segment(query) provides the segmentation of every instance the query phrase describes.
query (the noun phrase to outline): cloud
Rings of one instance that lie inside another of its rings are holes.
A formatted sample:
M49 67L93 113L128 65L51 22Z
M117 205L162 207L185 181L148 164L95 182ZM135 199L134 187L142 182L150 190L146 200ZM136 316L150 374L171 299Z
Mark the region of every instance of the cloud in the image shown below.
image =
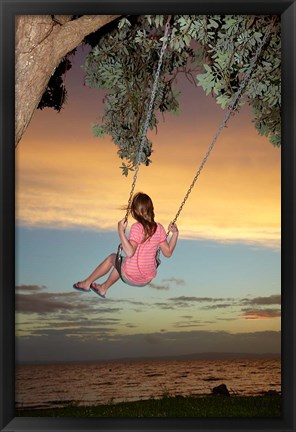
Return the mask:
M265 308L261 306L277 305L281 306L281 295L272 295L266 297L244 298L240 301L243 306L247 305L251 307L243 307L241 310L243 318L247 320L269 319L281 317L281 310L278 308L269 308L267 307Z
M127 358L174 356L207 352L222 353L280 353L281 345L281 332L271 331L236 333L198 330L186 331L164 331L156 333L143 334L141 333L129 335L120 333L114 334L112 327L103 328L98 327L97 329L85 329L83 333L74 332L70 335L62 331L53 330L47 333L47 337L28 336L24 337L18 337L16 348L17 361L90 361ZM43 334L40 329L38 335Z
M234 305L231 303L221 303L223 304L218 304L205 306L200 309L207 310L223 309L231 307Z
M139 327L135 324L129 323L125 323L125 327L130 328L136 328Z
M64 314L61 314L57 317L52 314L51 318L45 320L40 323L40 319L32 318L31 322L16 322L16 326L17 336L21 336L32 337L37 336L50 337L53 335L63 337L71 337L86 338L95 335L99 338L106 337L106 333L110 337L117 333L118 328L123 325L126 327L132 328L133 325L129 323L122 323L121 318L112 318L103 316L87 318L77 317L76 313L72 314L72 316L68 313L64 320Z
M125 303L137 306L144 306L148 305L144 302L138 301L129 300L125 299L120 299L122 300L116 300L116 302L123 303Z
M46 286L32 285L19 285L15 287L15 288L17 292L38 292L42 290L46 289Z
M16 294L16 311L22 313L29 314L33 313L42 314L50 314L58 312L80 311L80 313L85 312L96 312L98 305L100 308L100 313L118 312L122 309L118 308L106 307L105 305L108 301L103 304L87 300L87 301L82 300L80 295L76 293L53 293L39 292L40 293L24 294ZM30 290L38 292L37 289Z
M202 297L188 296L182 296L178 297L170 298L168 300L170 303L170 307L173 309L183 308L196 307L195 304L198 303L208 303L212 304L218 302L224 302L219 305L207 306L202 307L201 309L215 309L221 307L233 306L237 302L235 299L229 298ZM227 301L229 303L223 303Z
M40 329L32 330L31 333L32 336L43 336L49 338L52 336L59 336L64 338L67 337L76 336L80 339L84 339L89 336L95 335L99 339L103 337L105 338L108 333L114 334L114 327L90 327L86 326L84 327L74 328L65 330L61 329Z
M179 308L176 305L170 304L166 302L155 302L153 306L163 310L173 310Z
M252 320L263 319L269 319L281 317L281 310L277 309L242 309L244 319Z
M206 297L191 297L181 296L179 297L172 298L168 299L171 301L182 302L216 302L221 301L232 300L234 299L228 298L224 298Z
M76 109L65 110L56 120L51 113L43 113L31 127L31 133L23 138L24 142L18 152L17 218L23 224L29 226L71 227L80 226L85 228L112 227L119 214L115 210L116 204L121 203L126 195L126 182L119 180L120 173L110 136L100 140L100 146L94 145L92 136L87 126L93 115L94 97L89 93L83 111L78 114ZM217 147L218 155L211 160L212 169L207 170L204 186L190 199L190 210L182 216L182 234L187 233L187 238L205 238L236 241L240 239L244 242L280 243L280 156L270 145L262 145L267 139L258 135L250 120L249 110L245 108L239 113L240 128L232 127L230 135L222 136L223 145ZM180 80L185 98L183 124L186 120L186 127L182 127L173 119L168 119L153 137L153 145L158 149L153 159L155 163L142 171L143 183L149 185L151 196L155 196L157 213L162 215L163 220L170 220L169 209L173 208L177 196L183 197L188 175L196 172L196 161L201 160L209 145L206 125L213 125L220 121L216 104L202 92L198 95L202 103L191 107L192 94L183 76ZM75 88L72 108L81 104L81 95L75 91L83 86L73 80L69 91ZM173 181L174 194L169 193L172 182L172 173L178 169L178 181ZM46 136L41 132L49 120L54 127L48 128ZM205 127L201 129L193 117L201 119ZM88 170L80 170L82 161L88 165ZM180 138L186 142L186 148L180 145ZM99 110L102 115L104 110L100 104ZM195 145L198 132L199 146ZM73 134L64 134L71 128ZM187 115L189 107L192 115ZM42 136L43 146L39 145Z
M161 334L151 334L145 335L145 339L149 344L154 345L162 345L164 341L163 333Z
M175 322L174 326L177 328L191 328L203 326L206 324L204 321L200 321L193 318L193 316L185 315L187 316L181 316L181 321L179 321Z
M184 285L185 283L186 282L182 279L178 279L176 278L172 277L170 278L162 279L163 282L172 282L176 284L177 285Z
M97 318L95 318L80 320L82 319L69 321L52 322L48 323L48 328L53 328L53 327L65 329L66 328L86 327L90 328L92 327L99 326L116 325L120 323L121 319L117 318L101 317Z
M272 305L274 304L281 305L281 295L270 295L272 296L264 297L257 297L252 299L248 299L246 298L242 299L242 303L252 305Z
M149 283L149 287L154 288L152 289L163 290L169 290L169 288L168 284L161 284Z
M175 327L178 328L189 328L200 327L204 326L204 323L202 323L195 321L191 321L193 322L179 322L175 323Z
M173 309L181 307L192 307L196 303L202 303L200 304L209 303L199 308L202 310L206 310L225 309L233 307L244 306L253 306L276 305L281 305L281 295L270 295L272 296L249 298L238 299L232 298L210 297L204 297L184 296L176 297L168 299L171 306L163 306L159 303L159 307L167 309L171 307ZM241 309L244 311L254 311L254 317L256 312L259 319L260 313L263 318L264 315L272 317L273 311L272 309L267 309L264 313L263 309L250 308L248 309ZM275 316L279 316L280 312L276 309L274 310L278 312L274 312Z
M47 294L45 297L40 294L38 295L28 295L18 294L16 297L16 311L24 313L35 313L42 314L49 313L66 310L73 310L77 308L73 304L59 301L55 300L48 299Z

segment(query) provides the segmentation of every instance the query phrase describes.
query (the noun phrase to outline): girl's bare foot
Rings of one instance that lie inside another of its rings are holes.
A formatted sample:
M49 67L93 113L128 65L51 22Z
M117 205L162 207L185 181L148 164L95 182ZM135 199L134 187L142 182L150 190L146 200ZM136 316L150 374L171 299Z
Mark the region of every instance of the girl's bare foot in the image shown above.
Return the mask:
M94 292L98 295L104 298L105 298L106 290L107 292L106 288L104 291L103 285L98 284L96 283L92 283L90 287L93 292Z

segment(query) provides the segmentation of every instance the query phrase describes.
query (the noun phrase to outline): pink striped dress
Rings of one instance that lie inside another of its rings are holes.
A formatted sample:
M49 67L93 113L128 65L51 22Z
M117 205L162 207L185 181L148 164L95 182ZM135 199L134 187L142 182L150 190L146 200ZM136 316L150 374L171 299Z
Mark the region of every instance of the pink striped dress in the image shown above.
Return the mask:
M156 276L157 272L155 257L159 245L166 240L166 233L164 228L161 224L157 223L157 228L154 234L144 242L142 243L144 236L144 229L141 223L137 222L131 226L129 241L133 241L138 244L136 251L132 257L126 257L122 265L122 271L125 277L131 282L137 284L142 284L150 282Z

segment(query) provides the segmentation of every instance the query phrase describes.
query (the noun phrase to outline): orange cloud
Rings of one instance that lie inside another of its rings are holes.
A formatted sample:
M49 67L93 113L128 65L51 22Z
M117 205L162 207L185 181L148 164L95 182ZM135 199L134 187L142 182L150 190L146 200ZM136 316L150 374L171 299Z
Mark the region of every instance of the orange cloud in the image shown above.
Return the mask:
M50 113L45 114L49 122L46 135L41 137L45 113L36 113L35 120L17 149L17 172L16 179L17 219L20 224L31 226L65 228L82 227L86 229L115 229L117 222L126 213L121 209L128 201L132 179L132 174L127 178L123 177L119 168L121 161L118 157L116 148L109 137L98 139L91 136L90 125L95 113L89 113L87 104L83 104L83 109L72 108L63 112L63 117ZM251 123L250 114L247 109L240 112L223 132L198 179L178 220L181 237L208 239L226 242L242 242L280 248L280 150L273 148L266 138L259 137ZM150 194L154 202L157 219L166 226L174 217L201 163L217 127L217 118L223 117L223 113L215 108L215 115L194 117L194 113L178 117L166 116L165 123L160 122L157 134L150 132L154 147L151 166L140 168L136 189Z
M277 318L281 317L281 311L278 309L247 309L243 310L243 319L248 320L255 320L270 319Z

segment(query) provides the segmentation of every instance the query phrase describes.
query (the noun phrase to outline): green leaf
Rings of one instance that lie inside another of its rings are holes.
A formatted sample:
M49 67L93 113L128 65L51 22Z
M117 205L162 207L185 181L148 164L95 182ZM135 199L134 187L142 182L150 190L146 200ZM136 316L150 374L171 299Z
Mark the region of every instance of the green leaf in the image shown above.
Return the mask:
M219 26L219 25L215 20L211 19L209 21L210 25L209 23L209 28L218 28Z
M127 26L131 26L131 25L130 21L126 18L125 17L121 19L118 24L118 28L120 31L123 27Z
M219 106L225 109L231 97L237 90L244 73L248 71L250 62L262 38L261 29L266 28L271 18L266 15L251 16L237 15L175 15L172 24L169 45L164 55L156 96L148 129L154 129L159 123L159 114L180 113L178 95L173 86L178 85L178 74L184 73L205 91L206 95L212 94ZM164 35L164 15L148 15L132 21L122 18L115 29L100 36L99 42L86 57L84 68L86 85L101 90L107 90L104 100L104 114L101 125L94 125L94 133L99 137L109 133L118 149L118 156L126 162L121 168L126 176L136 165L138 148L149 102L155 72ZM280 25L279 21L264 49L264 56L259 57L258 62L244 91L244 97L238 104L238 109L246 99L254 110L253 118L255 128L275 143L280 143L281 65L281 48ZM152 143L146 138L140 162L148 166L151 161Z
M104 126L102 125L93 124L92 126L92 130L95 136L98 137L102 136L103 138L105 135Z

